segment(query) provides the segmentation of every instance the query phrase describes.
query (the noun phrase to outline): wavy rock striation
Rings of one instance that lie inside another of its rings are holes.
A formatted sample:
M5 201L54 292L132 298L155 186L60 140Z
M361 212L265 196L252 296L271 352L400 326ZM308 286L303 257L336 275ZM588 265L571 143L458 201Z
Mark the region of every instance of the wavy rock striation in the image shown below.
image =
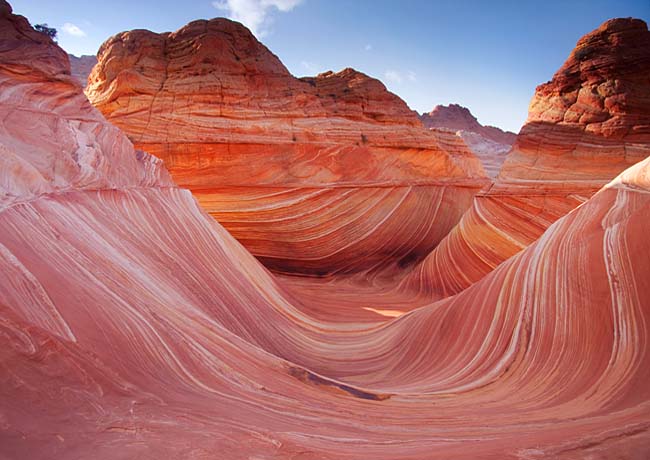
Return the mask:
M196 194L203 207L269 266L281 271L321 274L366 270L396 260L408 263L424 256L452 228L478 189L486 183L481 164L454 133L425 131L416 114L378 81L352 69L299 79L292 76L281 62L241 24L220 18L207 21L195 21L173 33L158 34L141 30L120 33L106 41L98 53L99 62L91 75L86 93L93 104L114 124L124 130L137 147L162 158L176 181ZM424 202L430 225L422 225L423 216L412 213Z
M480 279L509 257L531 244L557 219L584 202L606 183L626 168L650 155L650 34L645 23L637 19L612 19L582 38L565 63L548 83L539 86L531 102L528 120L520 132L493 186L475 197L472 206L453 230L404 283L405 287L416 288L436 296L447 296L461 291Z
M0 390L0 456L11 459L144 458L227 458L379 459L448 458L459 459L490 458L645 458L650 450L650 363L648 324L650 320L650 241L645 237L650 209L650 158L628 169L580 207L552 224L537 241L460 294L396 318L365 322L346 319L346 302L374 306L373 298L339 299L342 315L337 322L317 318L303 307L308 297L299 298L200 208L189 192L173 186L158 160L134 150L128 140L91 108L68 73L66 57L52 42L30 34L30 25L0 0L0 143L14 161L0 163L4 206L0 212ZM39 121L34 125L12 122L27 113Z

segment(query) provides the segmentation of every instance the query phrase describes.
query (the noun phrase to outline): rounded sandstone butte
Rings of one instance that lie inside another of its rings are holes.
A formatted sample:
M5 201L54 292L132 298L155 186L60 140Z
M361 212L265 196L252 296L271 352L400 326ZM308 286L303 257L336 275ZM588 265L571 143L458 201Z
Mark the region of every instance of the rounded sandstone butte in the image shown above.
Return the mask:
M304 78L294 78L276 56L239 23L221 18L193 22L173 33L158 34L143 30L119 33L102 44L86 93L93 104L140 148L161 158L178 184L191 189L204 208L268 266L281 271L324 275L365 270L391 263L412 263L427 254L458 220L474 193L487 183L482 166L460 137L451 132L425 130L416 113L379 81L351 68ZM431 224L423 224L423 213Z
M485 177L480 164L462 142L450 140L450 136L425 131L414 112L380 82L352 69L299 79L292 76L277 58L241 24L221 18L193 22L175 32L159 34L141 30L120 33L105 42L98 53L99 62L90 76L86 93L90 100L112 122L124 130L137 146L162 158L181 185L275 185L298 184L305 185L389 183L450 179L479 182ZM338 151L351 150L359 163L353 174L335 170ZM306 169L299 166L305 155L321 157L325 164L309 164ZM382 158L382 150L392 158ZM225 157L229 168L223 169Z
M304 77L300 79L314 87L315 93L330 116L340 115L350 119L361 119L365 118L374 121L420 128L421 124L415 112L408 108L405 102L394 94L388 91L382 82L352 68L346 68L338 72L329 71L320 74L315 77Z

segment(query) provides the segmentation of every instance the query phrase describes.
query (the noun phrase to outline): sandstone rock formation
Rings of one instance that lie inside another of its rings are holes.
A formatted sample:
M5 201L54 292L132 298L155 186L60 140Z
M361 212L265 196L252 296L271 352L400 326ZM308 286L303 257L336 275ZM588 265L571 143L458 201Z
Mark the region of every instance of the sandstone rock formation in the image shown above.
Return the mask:
M441 105L436 106L431 112L419 115L424 126L430 129L439 129L451 130L461 137L470 149L480 160L488 177L495 178L498 174L502 165L516 138L516 134L491 126L482 126L468 109L457 104L451 104L447 106Z
M420 119L426 128L444 128L456 131L467 131L480 134L483 137L499 144L512 145L516 138L516 134L493 126L482 126L468 108L455 104L449 104L448 106L438 105L430 112L420 115Z
M463 290L492 270L507 258L531 244L556 220L583 202L624 169L650 155L650 34L645 23L637 19L612 19L583 37L550 82L539 86L531 102L528 120L522 128L494 185L474 198L473 204L458 225L405 282L406 286L415 286L438 296L447 296Z
M51 41L30 36L29 25L0 0L0 143L3 149L0 177L3 203L0 213L0 457L10 459L215 458L286 458L409 459L435 456L458 459L493 458L644 458L650 450L650 363L648 323L650 319L650 240L645 237L650 209L650 158L628 169L580 207L551 225L539 240L462 293L396 318L378 317L372 322L349 321L350 301L364 307L375 305L373 297L332 298L341 313L336 321L321 320L304 308L310 299L272 275L197 204L188 191L174 187L158 160L134 150L129 141L89 106L67 68L67 57Z
M124 130L137 147L162 158L177 183L192 190L204 208L269 266L281 271L321 274L366 270L393 261L410 262L427 254L457 221L476 191L486 183L481 165L454 133L425 131L415 112L380 82L350 68L299 80L291 75L281 62L241 24L221 18L208 21L195 21L173 33L158 34L141 30L120 33L106 41L98 52L99 62L92 73L86 93L93 104L114 124ZM413 209L428 213L427 224Z
M84 87L87 85L88 78L93 68L96 64L97 60L96 56L92 55L83 55L79 57L71 54L68 54L71 69L71 73L74 78L78 80L80 84Z
M493 179L497 177L506 158L512 147L510 144L504 144L496 142L478 133L469 131L457 131L456 135L460 137L475 155L479 158L486 173L489 177Z

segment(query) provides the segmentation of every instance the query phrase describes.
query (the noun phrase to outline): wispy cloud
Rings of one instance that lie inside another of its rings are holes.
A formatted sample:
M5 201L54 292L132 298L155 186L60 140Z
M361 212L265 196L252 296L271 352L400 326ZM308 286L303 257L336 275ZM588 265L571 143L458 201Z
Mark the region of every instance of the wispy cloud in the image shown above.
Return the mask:
M320 67L319 65L312 62L306 61L301 61L301 66L304 68L309 72L313 74L317 73Z
M366 52L367 51L371 51L373 47L372 46L371 44L366 44L364 48Z
M402 75L397 71L393 70L387 70L384 74L385 78L389 81L395 83L402 83L403 81Z
M269 27L273 19L271 15L274 9L281 12L289 12L302 2L302 0L218 0L212 2L212 5L219 10L226 11L229 18L240 22L247 26L256 36L263 37L269 33Z
M66 22L62 27L62 31L67 34L76 37L86 37L87 34L80 28L76 25L72 23Z
M415 72L411 71L402 72L392 69L388 69L390 70L385 71L384 76L387 81L394 83L401 84L406 81L413 82L417 82L417 76Z

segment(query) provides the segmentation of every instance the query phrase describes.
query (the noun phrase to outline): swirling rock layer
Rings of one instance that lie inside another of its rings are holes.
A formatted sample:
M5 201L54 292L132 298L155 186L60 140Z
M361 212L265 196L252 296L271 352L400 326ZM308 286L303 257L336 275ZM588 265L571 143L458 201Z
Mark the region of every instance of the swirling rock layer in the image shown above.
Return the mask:
M343 273L388 271L397 273L402 268L426 256L457 223L464 211L470 204L476 188L449 186L412 185L408 186L307 188L260 188L244 187L202 190L194 188L193 193L203 207L266 266L280 272L320 275L330 275Z
M387 299L409 309L396 292L390 299L369 291L324 290L321 302L311 302L318 293L299 281L274 276L200 207L189 192L173 186L158 161L133 149L129 141L86 103L68 72L64 55L49 40L31 39L29 24L0 0L0 143L13 161L0 163L3 197L0 221L0 457L11 459L215 458L392 459L432 458L645 458L650 450L650 332L650 243L646 236L650 206L650 158L631 167L578 208L551 225L535 243L505 262L464 292L391 319ZM38 123L11 123L28 111ZM23 63L6 49L21 48ZM375 316L359 317L360 309Z
M162 158L175 180L195 193L202 205L255 254L278 270L321 274L370 269L389 254L398 260L415 260L430 251L469 205L469 197L486 183L482 167L463 142L452 133L424 130L416 114L378 81L352 69L300 79L293 77L276 57L243 26L225 19L193 22L174 33L157 34L143 30L120 33L107 41L98 52L99 61L90 78L86 94L111 122L124 130L137 147ZM411 212L420 201L443 199L455 186L460 200L426 204L433 225L423 229L421 216ZM233 216L231 202L245 194L245 201ZM398 218L403 231L401 236L393 236Z
M36 199L41 196L83 190L114 189L127 189L154 186L169 186L173 184L161 161L141 151L135 152L130 142L118 129L107 123L100 113L91 106L80 90L78 83L71 77L67 55L46 36L33 30L25 18L9 14L8 4L3 12L3 26L0 30L0 102L3 118L0 128L0 210L19 203Z

